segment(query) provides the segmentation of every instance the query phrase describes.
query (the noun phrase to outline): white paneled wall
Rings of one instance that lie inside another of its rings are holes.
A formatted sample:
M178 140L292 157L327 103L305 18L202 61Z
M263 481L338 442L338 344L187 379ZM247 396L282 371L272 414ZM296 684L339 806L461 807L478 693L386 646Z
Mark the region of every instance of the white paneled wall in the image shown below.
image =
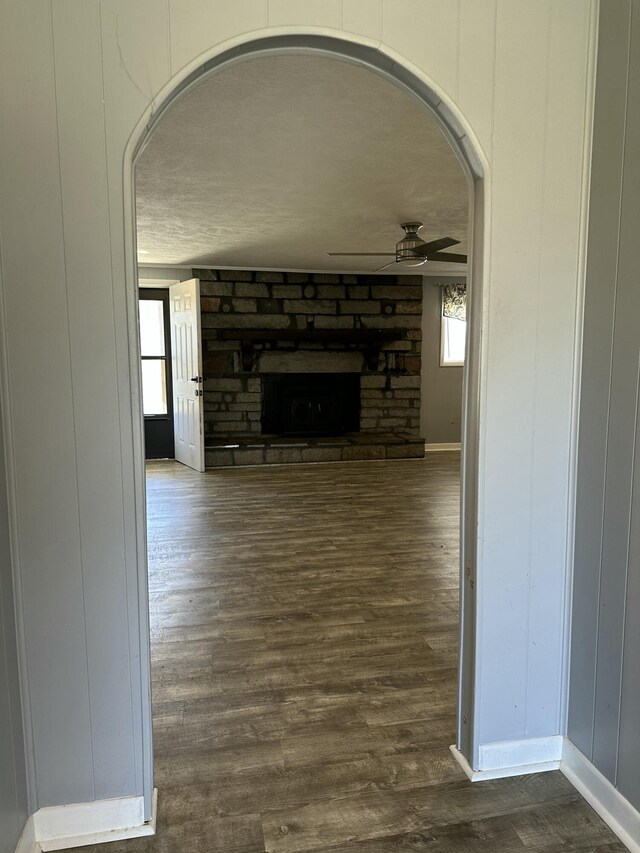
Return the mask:
M0 13L0 104L3 120L0 184L0 220L9 379L4 389L15 469L18 545L32 714L31 807L150 792L150 747L144 574L137 567L134 449L140 415L132 399L127 323L125 235L131 216L125 149L137 124L159 95L223 46L277 33L314 32L374 44L433 85L456 110L479 145L487 170L479 504L476 744L557 734L560 723L574 348L580 263L585 132L589 125L590 58L593 3L586 0L260 0L53 0L6 0Z

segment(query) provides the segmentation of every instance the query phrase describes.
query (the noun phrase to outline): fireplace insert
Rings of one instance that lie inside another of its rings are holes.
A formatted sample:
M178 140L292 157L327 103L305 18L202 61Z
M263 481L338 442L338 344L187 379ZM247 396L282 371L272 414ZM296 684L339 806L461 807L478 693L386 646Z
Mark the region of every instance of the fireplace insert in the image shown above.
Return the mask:
M262 374L262 433L289 436L336 436L359 431L360 407L360 375L356 373L281 373L279 374Z

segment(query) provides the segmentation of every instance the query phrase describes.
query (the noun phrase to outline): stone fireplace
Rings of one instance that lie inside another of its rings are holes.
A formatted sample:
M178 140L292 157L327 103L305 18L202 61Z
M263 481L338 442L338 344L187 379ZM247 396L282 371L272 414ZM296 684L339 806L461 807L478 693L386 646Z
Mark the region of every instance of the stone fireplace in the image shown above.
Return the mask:
M206 466L422 456L425 444L419 437L422 290L421 276L367 276L197 269L192 274L201 280Z

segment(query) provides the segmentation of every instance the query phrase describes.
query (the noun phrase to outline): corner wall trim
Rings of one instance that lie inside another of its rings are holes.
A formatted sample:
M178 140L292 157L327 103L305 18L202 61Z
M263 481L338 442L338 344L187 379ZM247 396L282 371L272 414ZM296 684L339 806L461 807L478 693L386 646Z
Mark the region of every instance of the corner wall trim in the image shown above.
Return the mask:
M33 814L27 818L27 819L19 840L15 849L15 853L38 853L41 849L36 841L34 821Z
M467 760L454 745L450 747L452 753L469 779L473 782L544 772L559 769L563 751L563 736L524 739L492 743L481 746L479 752L479 769L473 769Z
M83 803L41 808L29 819L33 824L33 846L29 848L18 848L15 853L34 853L34 851L54 851L126 839L155 835L157 804L157 789L154 789L152 815L150 822L144 822L144 800L143 796L109 799Z
M632 853L640 853L640 813L634 807L596 768L587 758L569 739L565 738L560 770Z
M428 452L455 451L461 451L461 442L455 442L453 443L425 443L425 451Z

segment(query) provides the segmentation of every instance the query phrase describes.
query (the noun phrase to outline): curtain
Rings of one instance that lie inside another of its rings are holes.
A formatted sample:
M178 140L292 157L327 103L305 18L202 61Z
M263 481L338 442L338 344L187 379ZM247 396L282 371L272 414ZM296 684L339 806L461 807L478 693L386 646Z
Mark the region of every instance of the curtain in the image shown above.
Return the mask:
M466 320L466 284L446 284L442 286L442 296L443 316L445 317Z

